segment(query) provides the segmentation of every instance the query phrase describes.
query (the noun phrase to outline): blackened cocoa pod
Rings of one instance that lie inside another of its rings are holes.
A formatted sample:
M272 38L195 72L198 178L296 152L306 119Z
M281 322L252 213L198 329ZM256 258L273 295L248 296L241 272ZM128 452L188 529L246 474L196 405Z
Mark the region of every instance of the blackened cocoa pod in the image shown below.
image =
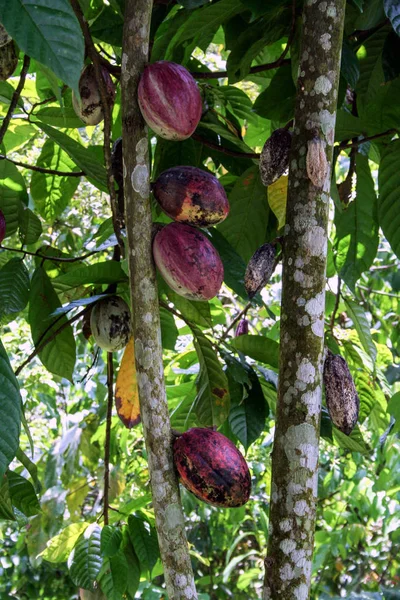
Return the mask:
M17 66L18 62L18 55L14 41L10 41L4 45L0 48L0 80L4 81L11 77L15 70Z
M246 292L251 299L264 287L269 280L275 268L275 257L276 253L275 246L269 243L265 243L259 248L257 250L251 258L247 266L244 280Z
M248 334L249 328L249 323L247 319L244 318L239 321L235 333L235 337Z
M0 244L2 243L5 237L6 233L6 221L3 213L0 209Z
M292 135L290 131L282 128L274 131L270 137L265 143L261 153L259 165L261 180L264 186L268 186L275 182L278 178L282 176L289 166L289 157Z
M334 355L329 351L324 364L323 377L325 391L326 403L331 420L338 429L349 436L356 424L358 417L360 404L354 382L345 359L339 355Z

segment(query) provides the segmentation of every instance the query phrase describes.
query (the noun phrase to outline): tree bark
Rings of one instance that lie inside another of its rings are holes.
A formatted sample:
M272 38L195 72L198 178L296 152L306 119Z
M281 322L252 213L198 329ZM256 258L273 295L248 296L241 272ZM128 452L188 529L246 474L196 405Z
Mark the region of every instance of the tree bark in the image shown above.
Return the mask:
M328 212L330 193L330 183L345 6L345 1L307 0L304 5L303 28L296 101L294 129L291 150L285 233L283 244L283 263L280 362L277 417L272 463L272 475L268 553L265 563L265 576L263 599L302 600L309 599L316 511L320 414L322 390L322 371L324 356L324 323Z
M157 287L151 245L152 226L150 196L150 169L148 153L148 133L140 112L137 100L137 89L140 76L148 59L149 35L152 0L126 0L124 26L121 79L124 171L125 211L127 238L127 256L129 266L137 376L142 424L147 451L156 525L168 596L169 600L193 600L197 597L186 536L178 483L174 469L172 450L172 438L164 380Z

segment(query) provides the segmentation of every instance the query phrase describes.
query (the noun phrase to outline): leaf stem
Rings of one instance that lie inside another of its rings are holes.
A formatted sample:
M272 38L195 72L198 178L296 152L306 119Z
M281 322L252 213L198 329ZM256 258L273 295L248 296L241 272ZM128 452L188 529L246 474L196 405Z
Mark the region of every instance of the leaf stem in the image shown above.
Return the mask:
M113 356L112 352L107 352L107 380L108 396L107 405L106 426L104 452L104 488L103 505L104 525L108 525L109 521L109 486L110 464L110 450L111 430L112 412L114 395L113 390L113 381L114 377L113 362Z
M12 163L17 166L27 169L47 174L62 176L75 177L80 177L85 175L85 172L81 171L76 172L70 171L72 172L61 171L40 167L35 165L31 165L14 160L5 155L0 154L0 160L6 160Z
M30 56L24 55L23 65L21 71L19 82L17 87L12 97L9 108L6 115L0 128L0 145L2 142L7 130L11 120L13 112L17 105L23 88L25 83L26 76L29 68L30 62Z

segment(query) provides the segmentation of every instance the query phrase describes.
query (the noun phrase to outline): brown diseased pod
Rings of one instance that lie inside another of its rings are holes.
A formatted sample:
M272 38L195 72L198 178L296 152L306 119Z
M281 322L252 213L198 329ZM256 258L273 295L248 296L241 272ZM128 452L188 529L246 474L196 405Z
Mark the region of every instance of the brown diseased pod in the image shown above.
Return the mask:
M244 281L247 294L252 298L264 287L269 280L275 268L275 259L276 251L274 245L266 243L256 250L254 254L251 258L246 268Z
M0 209L0 244L2 243L5 237L6 233L6 221L3 213Z
M117 296L109 296L97 302L92 309L90 319L90 326L93 337L97 345L108 352L113 352L121 349L126 346L132 335L132 330L130 309L124 300Z
M17 66L18 62L18 56L16 48L14 41L10 41L3 45L0 49L0 80L4 81L11 77L15 70Z
M201 227L208 227L222 222L227 216L229 212L229 203L224 189L215 176L208 172L191 166L177 166L169 169L161 173L153 185L152 189L154 196L165 213L175 221Z
M222 262L217 251L207 237L194 227L179 223L170 223L164 227L156 234L153 244L153 254L156 265L167 284L178 294L192 300L209 300L217 294L222 284L224 273Z
M89 64L83 69L79 82L79 86L80 100L73 92L72 97L72 103L76 114L85 124L93 126L101 122L104 118L104 113L99 89L97 83L95 69L93 64ZM114 104L115 96L115 87L111 78L106 68L101 65L101 71L106 87L108 101L111 106Z
M261 180L264 186L268 186L275 182L278 178L282 176L289 166L289 157L292 135L290 131L282 128L274 131L270 137L265 143L261 153L259 165Z
M196 82L190 73L183 66L167 61L159 61L145 67L138 86L138 102L143 117L147 124L156 134L165 139L178 141L189 138L196 128L200 120L202 112L202 102L200 93Z
M174 462L182 484L199 499L214 506L223 507L240 507L248 501L251 490L251 478L247 463L242 455L233 443L221 433L205 428L192 428L175 439L173 448L174 456Z
M349 436L356 424L359 412L359 400L354 382L345 359L339 355L335 355L329 351L324 364L323 377L325 391L326 403L331 420L338 429Z

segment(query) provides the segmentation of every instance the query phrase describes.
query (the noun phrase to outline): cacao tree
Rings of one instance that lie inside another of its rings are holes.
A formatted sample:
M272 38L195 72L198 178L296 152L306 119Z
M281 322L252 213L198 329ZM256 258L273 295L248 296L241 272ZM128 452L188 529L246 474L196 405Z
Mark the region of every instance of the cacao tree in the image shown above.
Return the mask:
M399 441L400 403L399 334L400 182L399 165L400 10L396 0L321 1L165 0L0 0L0 519L0 596L6 598L76 599L247 598L399 598Z

